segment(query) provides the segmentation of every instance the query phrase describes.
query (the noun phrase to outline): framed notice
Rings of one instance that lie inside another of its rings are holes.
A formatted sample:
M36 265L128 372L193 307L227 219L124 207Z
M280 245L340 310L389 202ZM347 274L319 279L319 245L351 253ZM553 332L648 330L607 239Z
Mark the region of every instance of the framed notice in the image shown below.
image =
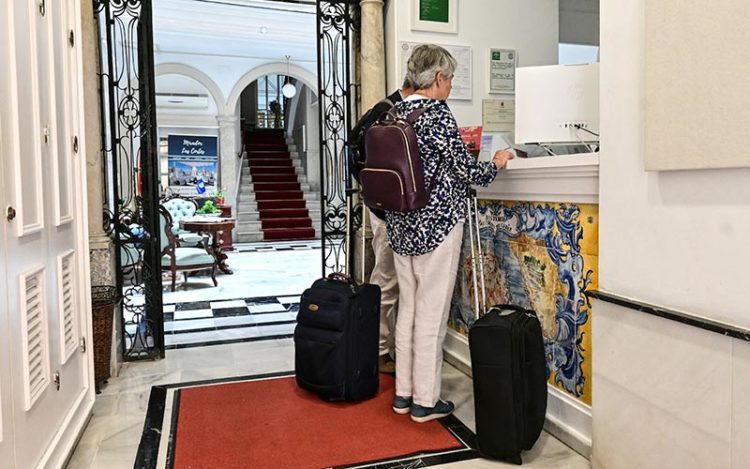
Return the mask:
M504 100L496 99L484 99L482 103L483 126L486 132L511 132L515 130L515 101L511 99Z
M472 52L471 47L465 46L455 46L440 44L439 45L445 48L457 60L457 67L454 73L451 93L449 97L450 100L472 100ZM400 61L401 65L401 80L406 73L408 60L414 48L422 43L401 41Z
M413 5L411 29L417 31L424 31L448 33L456 34L458 30L457 19L457 0L412 0Z
M489 69L490 74L489 81L489 93L511 93L515 92L516 56L516 51L508 49L490 49L489 54L489 60L490 64Z

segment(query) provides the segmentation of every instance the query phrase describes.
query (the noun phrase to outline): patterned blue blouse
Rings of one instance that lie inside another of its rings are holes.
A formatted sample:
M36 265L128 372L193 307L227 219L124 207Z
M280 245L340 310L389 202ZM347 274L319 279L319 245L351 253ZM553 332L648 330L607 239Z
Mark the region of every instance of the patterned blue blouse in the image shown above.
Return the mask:
M497 170L492 162L480 162L470 154L459 134L456 122L446 102L441 100L427 99L414 99L397 103L395 108L399 117L405 118L412 110L424 107L428 109L418 118L414 125L425 173L425 184L432 183L430 200L424 208L409 212L386 211L386 225L389 244L396 253L407 256L416 256L428 253L436 249L458 222L467 218L466 199L471 184L487 186L496 178Z

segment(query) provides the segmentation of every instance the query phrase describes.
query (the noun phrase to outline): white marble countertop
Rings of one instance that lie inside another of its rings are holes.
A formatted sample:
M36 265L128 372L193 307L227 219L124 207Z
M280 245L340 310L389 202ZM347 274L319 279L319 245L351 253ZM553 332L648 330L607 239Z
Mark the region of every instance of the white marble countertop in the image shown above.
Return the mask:
M599 165L599 153L586 153L584 154L561 155L555 156L523 158L515 158L508 162L506 170L511 171L522 169L535 169L548 168L569 167Z
M516 158L510 161L506 169L499 172L495 181L487 188L476 186L477 195L480 199L546 202L598 203L599 185L599 153L580 154L525 158Z

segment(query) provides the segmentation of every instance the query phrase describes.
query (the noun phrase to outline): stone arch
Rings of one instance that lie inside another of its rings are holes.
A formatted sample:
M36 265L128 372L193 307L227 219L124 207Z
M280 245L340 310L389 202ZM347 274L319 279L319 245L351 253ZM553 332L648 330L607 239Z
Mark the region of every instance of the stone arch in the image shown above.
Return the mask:
M253 82L263 76L277 74L290 76L299 80L317 95L317 77L307 69L293 64L288 64L284 62L275 62L261 65L252 69L243 75L234 86L227 100L225 109L230 110L233 114L239 101L242 91Z
M217 106L217 115L226 115L226 102L219 86L206 74L200 70L190 65L179 63L162 63L155 66L155 77L163 75L179 75L187 77L196 81L206 88Z

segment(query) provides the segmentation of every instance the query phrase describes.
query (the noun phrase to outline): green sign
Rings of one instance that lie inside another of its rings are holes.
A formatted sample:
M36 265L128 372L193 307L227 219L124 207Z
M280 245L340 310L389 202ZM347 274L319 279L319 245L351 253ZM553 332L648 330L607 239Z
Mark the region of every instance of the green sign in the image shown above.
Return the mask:
M419 19L422 21L428 21L444 23L449 23L449 0L419 0Z

